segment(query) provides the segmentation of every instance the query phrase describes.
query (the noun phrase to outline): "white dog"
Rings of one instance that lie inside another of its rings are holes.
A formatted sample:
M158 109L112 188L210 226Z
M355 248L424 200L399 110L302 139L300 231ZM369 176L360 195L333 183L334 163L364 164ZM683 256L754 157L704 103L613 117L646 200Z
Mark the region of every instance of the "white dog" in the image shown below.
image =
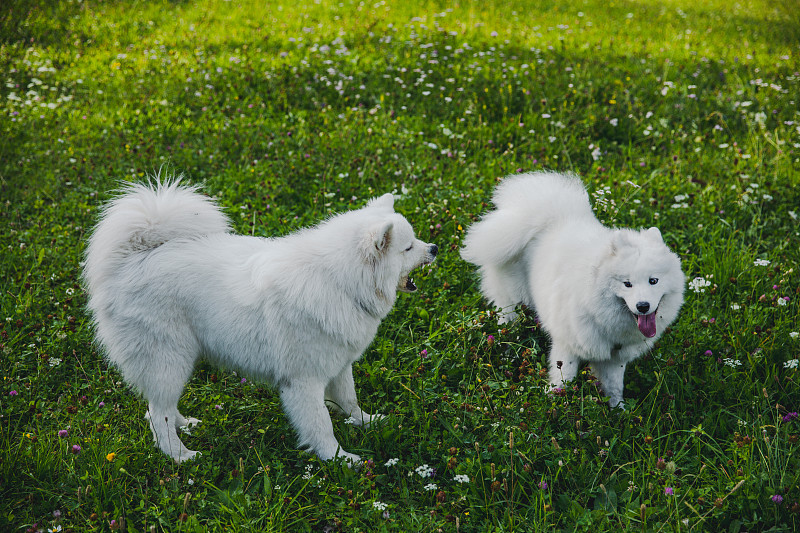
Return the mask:
M515 319L514 308L519 302L534 308L552 343L549 359L550 383L554 388L576 377L580 360L587 360L614 407L622 402L625 365L651 348L667 326L675 320L682 304L685 279L678 257L667 248L657 227L639 231L605 227L595 218L584 186L577 176L543 172L508 177L498 185L493 198L496 209L469 228L461 256L480 267L482 293L489 301L501 309L501 323Z
M175 429L200 422L178 413L177 402L198 358L271 382L278 388L284 409L301 442L325 461L340 455L353 464L361 458L340 449L325 402L362 425L381 418L362 411L357 402L351 367L372 341L382 319L391 311L398 291L413 292L416 288L408 273L434 260L438 247L416 239L408 220L394 212L391 193L374 199L361 209L337 215L316 226L282 238L259 238L232 234L228 219L211 200L177 181L130 186L106 206L88 245L83 274L98 338L109 359L149 402L147 418L159 448L180 463L198 453L185 448Z

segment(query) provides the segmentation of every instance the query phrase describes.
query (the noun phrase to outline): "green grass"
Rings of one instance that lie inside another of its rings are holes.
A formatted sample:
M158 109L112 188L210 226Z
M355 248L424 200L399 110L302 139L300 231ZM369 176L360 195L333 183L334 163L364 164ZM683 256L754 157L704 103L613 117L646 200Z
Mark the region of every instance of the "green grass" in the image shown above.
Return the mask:
M272 531L792 531L800 528L799 410L800 188L800 39L794 2L579 1L231 2L41 2L10 0L0 14L0 180L2 224L0 267L0 530ZM241 234L282 235L394 189L403 196L396 204L423 237L442 249L436 265L417 278L419 293L401 296L356 370L357 389L365 409L391 414L381 428L365 430L334 421L342 446L374 461L357 472L300 452L274 390L210 366L199 367L181 403L205 422L185 442L205 455L178 467L153 446L142 403L93 345L79 274L86 233L120 181L137 180L164 165L185 175L224 205ZM681 315L653 352L630 366L625 381L629 411L609 410L586 374L561 398L544 394L547 338L530 316L501 328L478 293L476 273L457 254L466 227L486 210L496 180L513 172L538 169L572 170L583 176L605 223L638 227L659 225L669 245L680 254L688 279L704 278L688 291ZM419 475L424 464L436 470L433 478Z

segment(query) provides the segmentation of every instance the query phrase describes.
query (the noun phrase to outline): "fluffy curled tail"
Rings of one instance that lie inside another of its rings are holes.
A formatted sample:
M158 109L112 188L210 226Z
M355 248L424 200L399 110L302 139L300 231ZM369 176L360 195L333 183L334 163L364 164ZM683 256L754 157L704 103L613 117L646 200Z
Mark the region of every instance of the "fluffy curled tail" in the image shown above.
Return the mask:
M229 220L211 200L197 192L197 187L181 186L180 176L162 181L157 177L151 183L126 185L120 195L103 207L99 221L89 239L85 257L83 276L90 294L132 254L155 248L168 241L181 238L190 238L217 233L224 233L230 230Z
M496 188L492 198L497 210L488 213L478 222L471 226L465 238L461 254L464 259L476 265L502 264L511 260L542 230L560 221L586 217L594 218L587 193L580 179L576 175L545 172L506 177Z

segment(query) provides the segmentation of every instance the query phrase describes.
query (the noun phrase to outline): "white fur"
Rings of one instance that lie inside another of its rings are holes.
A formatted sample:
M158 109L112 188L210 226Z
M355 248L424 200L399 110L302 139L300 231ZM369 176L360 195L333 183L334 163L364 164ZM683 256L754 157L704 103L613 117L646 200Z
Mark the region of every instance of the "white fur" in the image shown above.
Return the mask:
M512 321L516 316L514 309L519 302L534 308L552 343L549 361L551 387L558 387L576 377L580 360L587 360L614 407L622 402L624 370L627 364L651 348L667 326L675 320L682 304L685 281L678 257L667 248L657 227L639 231L604 227L594 216L585 188L577 176L543 172L507 177L497 187L493 200L496 208L469 228L461 254L464 259L480 267L482 294L501 311L500 322ZM655 310L653 337L648 339L636 323Z
M361 209L337 215L316 226L282 238L258 238L231 234L229 220L211 200L176 181L131 186L107 205L89 241L83 274L98 338L108 358L149 403L147 417L159 448L178 462L192 458L197 452L188 450L180 440L175 428L199 423L178 413L177 402L199 356L278 387L284 409L301 442L325 461L339 455L354 463L360 458L342 450L334 435L327 404L364 425L381 418L362 411L357 402L351 367L375 337L379 323L392 308L398 290L407 290L408 272L435 259L436 247L416 239L407 220L393 210L393 195L386 194Z

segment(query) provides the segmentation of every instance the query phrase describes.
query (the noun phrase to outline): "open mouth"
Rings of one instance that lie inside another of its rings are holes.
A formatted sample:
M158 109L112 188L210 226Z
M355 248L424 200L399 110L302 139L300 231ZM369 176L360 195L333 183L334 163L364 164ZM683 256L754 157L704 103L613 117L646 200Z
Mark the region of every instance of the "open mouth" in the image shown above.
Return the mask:
M656 327L656 321L657 307L654 312L644 315L636 314L634 315L637 321L637 327L644 336L648 338L654 338L657 332Z
M406 275L400 281L398 285L398 291L409 293L414 292L418 289L413 280L410 276Z
M416 291L417 287L414 282L414 280L410 276L410 272L400 278L397 289L402 292L411 293ZM429 265L434 261L429 261L421 264L418 268L423 268Z

